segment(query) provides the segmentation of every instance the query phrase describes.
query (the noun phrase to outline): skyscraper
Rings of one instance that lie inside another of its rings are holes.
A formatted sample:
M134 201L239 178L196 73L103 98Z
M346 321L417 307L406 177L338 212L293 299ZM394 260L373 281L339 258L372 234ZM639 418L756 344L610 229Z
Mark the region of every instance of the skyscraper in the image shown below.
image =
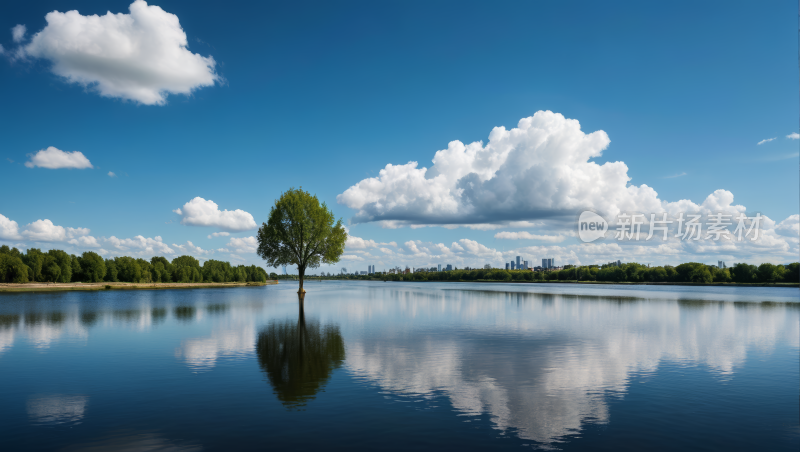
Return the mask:
M516 256L516 268L519 269L521 268L521 258L520 256Z
M442 267L441 264L438 264L438 271L440 272L442 271Z

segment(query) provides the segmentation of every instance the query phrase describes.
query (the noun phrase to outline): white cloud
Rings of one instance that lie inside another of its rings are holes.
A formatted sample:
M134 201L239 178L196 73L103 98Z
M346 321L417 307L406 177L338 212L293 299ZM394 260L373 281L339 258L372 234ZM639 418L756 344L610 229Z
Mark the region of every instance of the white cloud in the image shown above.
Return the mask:
M209 240L210 239L218 237L226 237L230 235L230 233L226 232L222 231L224 232L216 232L209 235L207 236Z
M96 238L90 235L90 229L86 228L73 228L56 225L49 219L40 219L29 224L20 232L17 223L0 214L0 239L11 240L18 240L23 239L35 242L61 242L84 247L98 247L100 246Z
M549 111L539 111L533 116L520 120L517 128L509 130L499 126L493 129L485 146L481 141L465 145L459 141L450 141L448 148L435 153L432 168L418 168L417 162L400 165L387 165L377 177L363 180L339 195L336 201L357 210L353 222L383 222L390 227L406 225L481 225L569 216L588 208L611 214L634 209L656 211L660 205L656 192L646 185L637 186L629 185L628 167L622 162L610 162L600 165L589 160L600 156L610 143L607 133L600 131L586 134L580 130L579 122Z
M255 253L257 249L258 245L257 240L253 235L249 237L237 238L231 238L226 246L233 248L236 252L241 253Z
M91 236L81 236L83 237L78 237L74 239L69 240L68 243L77 246L85 247L98 248L101 246L96 238Z
M206 57L189 52L187 38L176 16L154 5L149 6L145 1L137 0L129 6L130 13L83 16L76 10L65 12L52 11L45 16L48 25L32 37L31 42L20 49L19 57L43 58L52 61L52 71L69 82L96 89L103 96L130 100L148 105L164 105L168 94L189 94L199 88L213 85L222 78L215 72L216 63L212 56Z
M39 167L51 169L72 168L78 169L93 168L92 164L80 151L66 152L51 146L46 149L38 151L36 154L30 155L30 160L24 164L29 168Z
M776 139L778 137L772 137L774 138L765 139L758 142L757 145L760 145L765 143L770 142Z
M795 132L796 133L792 133L786 136L786 138L794 140L800 139L800 134Z
M354 236L348 234L348 236L345 244L346 250L361 250L371 248L377 248L383 246L390 246L397 247L397 243L393 241L391 242L377 242L373 240L366 240L362 238Z
M18 223L0 214L0 240L18 240L22 238L19 231Z
M172 244L172 246L178 249L182 253L186 253L194 255L208 255L214 252L211 250L205 250L199 247L194 245L191 241L187 241L185 245Z
M537 235L524 231L517 232L513 232L503 231L495 234L494 238L503 239L520 240L522 239L543 241L556 243L561 242L565 239L565 236L553 235Z
M67 240L67 231L64 227L56 225L49 219L40 219L27 225L22 233L25 238L32 241L41 242L62 242Z
M160 254L175 254L175 251L169 247L166 243L164 243L161 237L157 236L153 238L146 238L140 235L133 238L120 239L114 236L104 239L104 241L110 244L116 249L120 251L134 251L147 254L159 253Z
M345 261L364 261L364 258L360 257L361 256L344 254L340 257L340 260Z
M666 179L676 178L686 176L687 174L686 172L683 172L672 175L663 177Z
M211 200L206 200L200 197L195 197L180 208L173 211L182 217L181 223L185 225L204 226L210 226L229 231L241 231L255 229L257 226L252 215L249 213L239 209L231 211L227 210L220 211L218 205Z
M6 52L5 51L4 47L0 44L0 55L2 55Z
M109 171L107 175L112 178L116 178L118 176L113 172Z
M223 253L228 253L229 251L229 249L225 248L219 248L215 251Z
M11 28L13 41L16 43L23 41L27 30L25 25L19 24Z

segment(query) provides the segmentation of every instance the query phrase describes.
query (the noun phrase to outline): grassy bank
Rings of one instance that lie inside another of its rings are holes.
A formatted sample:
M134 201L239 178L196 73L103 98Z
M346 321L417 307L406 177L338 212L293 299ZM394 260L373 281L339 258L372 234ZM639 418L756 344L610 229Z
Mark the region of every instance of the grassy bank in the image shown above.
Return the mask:
M249 287L277 284L279 282L271 279L266 282L241 282L213 283L136 283L114 282L86 283L34 283L12 284L0 284L0 292L40 292L63 291L85 291L108 290L147 290L170 289L216 288L245 287Z

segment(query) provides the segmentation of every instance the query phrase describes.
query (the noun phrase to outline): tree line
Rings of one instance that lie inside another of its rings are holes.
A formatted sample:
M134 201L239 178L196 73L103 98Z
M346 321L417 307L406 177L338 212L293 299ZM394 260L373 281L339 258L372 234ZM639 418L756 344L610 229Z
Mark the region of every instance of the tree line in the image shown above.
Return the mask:
M155 256L148 260L126 256L104 259L97 253L88 251L79 256L69 254L62 250L53 249L43 253L40 249L30 248L25 253L3 244L0 248L0 283L53 282L132 282L136 283L171 282L185 283L196 282L266 282L268 273L262 268L254 265L248 266L241 265L233 266L228 262L213 260L208 260L201 266L198 260L191 256L178 256L171 261L161 256Z
M381 279L387 281L584 281L619 282L736 283L800 283L800 263L793 263L787 266L765 263L758 266L741 263L729 268L724 268L692 262L673 266L664 266L650 267L636 263L628 263L617 266L566 266L562 270L542 271L491 269L455 270L438 272L424 271L406 274L340 275L328 275L332 279L345 279L360 280Z

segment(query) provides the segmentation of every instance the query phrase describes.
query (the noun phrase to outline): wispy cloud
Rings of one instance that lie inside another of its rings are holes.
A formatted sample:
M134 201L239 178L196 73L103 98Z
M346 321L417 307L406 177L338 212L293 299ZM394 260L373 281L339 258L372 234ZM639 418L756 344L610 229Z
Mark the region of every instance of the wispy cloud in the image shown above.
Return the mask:
M682 172L680 173L668 176L662 177L665 178L676 178L686 176L687 174L686 172Z
M760 145L774 140L778 137L772 137L774 138L765 139L758 142L757 145Z
M786 138L789 139L796 140L800 139L800 133L795 133L797 132L786 135Z
M113 172L109 171L108 174L108 176L112 178L116 178L118 176Z

